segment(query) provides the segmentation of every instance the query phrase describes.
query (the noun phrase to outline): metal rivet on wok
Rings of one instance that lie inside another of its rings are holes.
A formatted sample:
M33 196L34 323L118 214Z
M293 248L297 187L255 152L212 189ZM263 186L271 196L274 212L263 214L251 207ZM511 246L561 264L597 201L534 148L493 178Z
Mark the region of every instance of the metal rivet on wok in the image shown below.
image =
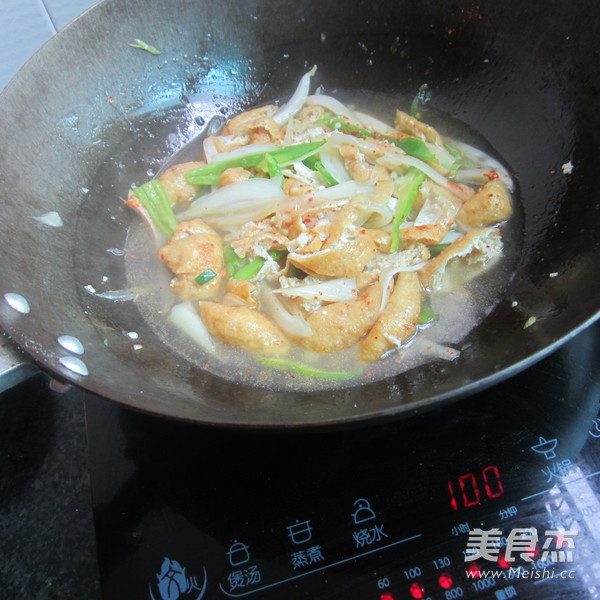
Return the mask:
M22 314L28 314L30 311L30 307L28 302L22 295L15 293L4 293L4 299L7 304L16 311Z
M84 376L88 376L88 369L84 362L80 359L76 357L72 356L60 357L59 360L60 364L71 371L79 375Z
M57 341L60 346L69 352L80 355L84 353L84 347L80 340L74 336L66 335L62 335L57 338Z

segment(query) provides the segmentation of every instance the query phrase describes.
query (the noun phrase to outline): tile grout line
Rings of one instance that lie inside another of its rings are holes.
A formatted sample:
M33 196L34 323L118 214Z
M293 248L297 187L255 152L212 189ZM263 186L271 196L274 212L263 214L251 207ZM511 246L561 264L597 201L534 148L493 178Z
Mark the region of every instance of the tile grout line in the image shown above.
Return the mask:
M53 30L54 34L56 34L58 30L49 10L47 6L46 5L44 0L38 0L40 4L43 11L48 19L49 22Z

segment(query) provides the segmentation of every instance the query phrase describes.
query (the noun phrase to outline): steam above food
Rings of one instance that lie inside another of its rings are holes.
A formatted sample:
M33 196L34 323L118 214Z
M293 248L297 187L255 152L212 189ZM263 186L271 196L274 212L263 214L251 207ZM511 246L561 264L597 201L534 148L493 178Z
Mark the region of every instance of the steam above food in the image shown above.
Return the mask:
M467 144L450 139L414 116L397 109L392 127L325 94L309 95L314 69L304 75L290 101L279 107L273 104L245 111L227 122L220 134L204 139L202 160L170 166L160 177L131 190L127 203L147 221L161 240L157 254L172 274L171 290L179 299L171 313L172 324L189 334L209 356L236 347L250 364L303 377L345 380L364 378L375 364L396 359L411 345L436 348L435 356L453 360L459 353L425 341L439 316L431 309L437 298L454 292L490 268L504 252L501 227L512 215L512 180L498 161Z

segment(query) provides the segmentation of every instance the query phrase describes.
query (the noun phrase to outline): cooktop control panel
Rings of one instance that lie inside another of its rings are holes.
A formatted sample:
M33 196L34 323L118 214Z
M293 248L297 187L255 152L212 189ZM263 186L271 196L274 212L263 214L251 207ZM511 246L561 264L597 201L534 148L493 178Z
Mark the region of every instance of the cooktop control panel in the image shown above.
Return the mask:
M594 362L570 361L569 345L537 366L475 397L397 422L346 431L293 434L233 432L195 427L130 412L91 396L86 401L94 507L103 594L109 600L148 598L155 600L248 598L265 599L359 599L372 600L487 598L596 598L600 579L600 431L598 374L588 378ZM593 356L595 337L579 340Z

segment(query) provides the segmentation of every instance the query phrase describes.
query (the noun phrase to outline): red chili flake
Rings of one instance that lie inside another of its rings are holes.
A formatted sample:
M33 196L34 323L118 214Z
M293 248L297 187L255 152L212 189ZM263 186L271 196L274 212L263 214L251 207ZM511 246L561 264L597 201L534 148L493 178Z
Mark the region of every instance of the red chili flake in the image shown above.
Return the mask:
M499 178L499 175L495 169L493 169L486 173L484 173L484 176L490 181L494 180Z
M366 230L364 229L362 229L358 231L362 234L365 234L366 232Z
M353 293L357 293L357 290L356 289L352 289L351 292Z
M318 300L318 296L314 296L314 299L317 300Z

